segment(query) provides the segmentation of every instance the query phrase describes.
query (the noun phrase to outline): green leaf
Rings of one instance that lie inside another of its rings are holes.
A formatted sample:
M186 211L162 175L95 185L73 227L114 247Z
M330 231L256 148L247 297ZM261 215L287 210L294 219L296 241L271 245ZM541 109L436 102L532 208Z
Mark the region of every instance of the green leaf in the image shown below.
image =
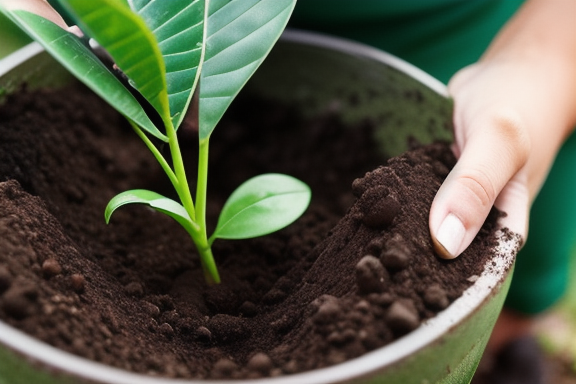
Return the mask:
M209 15L207 27L206 52L201 75L200 90L200 140L208 137L236 95L255 71L267 55L285 28L296 1L292 0L214 0L209 2Z
M79 27L84 30L102 46L110 55L118 66L126 75L135 87L156 110L166 124L171 119L165 77L165 65L155 37L142 18L131 10L126 1L110 0L60 0L61 5L79 21Z
M264 174L250 179L238 187L231 195L225 204L218 221L216 229L211 238L242 239L265 235L276 231L290 224L303 214L308 206L311 198L310 188L304 183L290 176L279 174Z
M195 225L182 205L175 201L152 191L140 189L123 192L117 195L110 200L105 209L105 217L106 223L109 223L111 216L115 210L124 205L136 203L148 205L158 211L168 215L174 219L192 235Z
M199 79L199 69L204 53L204 20L207 14L204 0L173 0L167 1L145 0L130 0L129 5L145 22L156 38L166 67L166 81L170 111L174 127L178 128L182 121L193 95L193 91Z
M76 77L126 117L130 119L154 136L166 142L166 136L158 130L150 120L139 103L130 92L102 63L81 41L77 36L63 29L47 19L27 11L19 10L7 10L0 8L10 18L21 28L37 41L58 61Z

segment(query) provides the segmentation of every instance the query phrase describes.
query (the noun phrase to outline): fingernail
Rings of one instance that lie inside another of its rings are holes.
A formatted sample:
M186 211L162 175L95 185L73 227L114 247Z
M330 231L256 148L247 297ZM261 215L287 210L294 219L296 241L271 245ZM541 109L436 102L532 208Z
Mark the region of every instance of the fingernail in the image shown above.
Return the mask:
M436 241L441 249L438 249L441 257L448 259L456 258L466 232L465 228L461 221L453 214L448 214L440 226L437 233Z

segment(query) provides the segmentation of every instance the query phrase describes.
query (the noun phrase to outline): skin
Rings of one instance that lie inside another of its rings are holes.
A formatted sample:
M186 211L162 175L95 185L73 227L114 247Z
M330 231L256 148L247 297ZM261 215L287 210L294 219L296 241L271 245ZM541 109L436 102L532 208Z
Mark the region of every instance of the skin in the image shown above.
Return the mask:
M454 147L458 162L439 190L432 204L429 223L434 246L441 257L450 259L459 256L469 245L481 226L493 204L508 214L502 224L527 238L529 209L546 177L559 149L576 125L576 0L529 0L505 26L478 62L459 71L449 83L449 90L455 102L454 120L456 141ZM497 322L488 345L488 351L496 352L508 342L530 332L535 318L504 309Z
M503 29L480 60L476 63L459 71L449 83L449 90L455 102L454 120L456 141L453 149L460 159L439 190L432 204L429 223L433 241L439 254L447 259L457 257L467 248L479 230L493 205L507 213L503 224L526 238L527 234L529 209L546 177L557 152L576 124L576 2L572 0L529 0Z
M43 0L30 0L26 1L22 0L0 0L0 6L1 6L9 10L21 9L37 14L51 21L62 28L67 30L75 34L81 38L83 34L77 26L69 27L58 13L51 7L47 1Z

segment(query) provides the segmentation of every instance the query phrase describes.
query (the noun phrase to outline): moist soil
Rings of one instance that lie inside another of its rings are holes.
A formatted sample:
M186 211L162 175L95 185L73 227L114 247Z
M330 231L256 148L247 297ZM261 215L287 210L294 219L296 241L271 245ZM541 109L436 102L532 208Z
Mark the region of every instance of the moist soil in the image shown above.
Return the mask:
M104 207L112 196L127 189L146 188L174 197L171 186L154 159L123 119L83 86L76 85L60 91L20 92L10 97L0 109L0 319L62 350L130 371L170 377L201 378L249 378L289 374L340 363L384 345L414 329L454 301L480 275L495 244L497 212L492 213L472 246L458 260L440 260L433 251L427 225L430 202L455 160L447 144L416 146L405 155L385 161L371 138L373 128L368 122L347 128L333 113L305 120L292 108L243 96L235 102L212 137L208 223L215 223L216 215L229 193L248 177L267 172L284 172L309 183L314 195L308 211L292 225L272 235L245 241L216 240L213 248L223 283L211 287L205 283L194 247L186 232L173 219L142 206L125 206L115 212L109 225L104 224ZM196 168L196 141L193 126L187 125L180 132L189 171Z

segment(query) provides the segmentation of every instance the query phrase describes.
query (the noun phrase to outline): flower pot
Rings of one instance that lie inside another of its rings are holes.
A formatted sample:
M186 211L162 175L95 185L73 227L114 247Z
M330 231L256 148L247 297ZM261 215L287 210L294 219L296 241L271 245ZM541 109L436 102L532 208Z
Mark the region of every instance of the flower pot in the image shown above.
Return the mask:
M370 119L376 127L374 138L386 155L398 155L408 148L409 137L425 144L436 140L451 140L451 102L443 85L417 69L388 54L352 42L299 31L287 31L244 91L297 105L306 115L311 116L329 111L337 112L345 122L352 124ZM415 383L468 383L471 379L502 306L511 279L513 262L519 243L517 238L498 232L499 244L481 274L462 296L435 317L424 322L420 327L391 343L357 358L329 367L301 373L257 380L211 381L217 383L231 382L238 383L264 382L273 384L292 383ZM128 372L73 355L39 341L0 321L0 383L144 383L157 384L164 383L197 384L203 381L161 378ZM0 61L0 103L5 94L18 90L24 81L29 89L62 86L72 81L71 76L36 44L31 44Z

